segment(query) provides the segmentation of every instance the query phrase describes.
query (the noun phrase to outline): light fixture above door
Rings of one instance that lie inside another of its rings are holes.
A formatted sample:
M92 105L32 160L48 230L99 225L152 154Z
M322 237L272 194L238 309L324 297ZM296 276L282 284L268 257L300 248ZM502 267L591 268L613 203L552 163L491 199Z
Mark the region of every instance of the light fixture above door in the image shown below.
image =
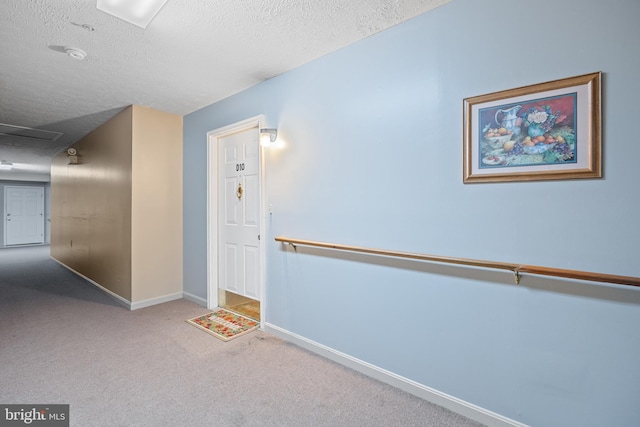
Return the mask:
M97 0L97 9L144 29L146 28L156 15L162 8L166 4L168 0Z
M277 138L277 129L273 128L263 128L259 130L260 136L260 145L264 147L269 147L275 145Z

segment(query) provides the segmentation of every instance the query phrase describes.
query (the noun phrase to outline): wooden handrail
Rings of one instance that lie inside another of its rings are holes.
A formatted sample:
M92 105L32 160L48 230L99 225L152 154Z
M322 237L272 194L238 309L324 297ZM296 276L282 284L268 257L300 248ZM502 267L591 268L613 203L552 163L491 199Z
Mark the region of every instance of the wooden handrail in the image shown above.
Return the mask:
M640 287L640 278L636 277L616 275L575 270L561 269L546 267L527 265L523 265L518 269L518 273L526 273L538 275L552 276L582 280L587 281L609 283L631 286Z
M412 259L424 261L472 266L477 267L512 271L515 276L516 283L519 283L521 274L525 273L548 276L560 277L588 281L610 283L636 287L640 287L640 277L614 275L574 270L570 270L502 262L489 261L473 259L442 256L386 250L305 240L279 236L275 238L276 241L291 244L295 249L295 245L318 247L353 252Z

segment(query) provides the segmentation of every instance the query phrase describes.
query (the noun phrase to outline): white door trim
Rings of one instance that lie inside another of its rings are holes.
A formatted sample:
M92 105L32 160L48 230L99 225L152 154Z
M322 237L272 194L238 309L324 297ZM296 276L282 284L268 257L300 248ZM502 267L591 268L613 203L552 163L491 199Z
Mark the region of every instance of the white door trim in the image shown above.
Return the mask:
M218 306L218 188L217 184L218 176L218 140L230 134L258 127L258 129L265 127L265 115L258 115L242 121L207 132L207 308L212 309ZM260 229L261 237L259 243L259 250L260 266L259 277L261 312L261 326L264 322L265 302L266 293L265 284L265 263L266 259L265 250L266 225L265 216L265 177L263 147L259 146L260 214Z

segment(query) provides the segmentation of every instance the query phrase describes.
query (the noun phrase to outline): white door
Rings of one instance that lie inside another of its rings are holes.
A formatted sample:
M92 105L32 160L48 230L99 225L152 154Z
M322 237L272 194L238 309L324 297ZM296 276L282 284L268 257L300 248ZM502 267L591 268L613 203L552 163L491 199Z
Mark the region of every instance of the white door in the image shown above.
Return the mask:
M243 131L223 136L218 141L218 288L260 301L260 176L259 135L258 128L254 127Z
M5 186L5 245L35 244L44 242L44 187L39 187Z

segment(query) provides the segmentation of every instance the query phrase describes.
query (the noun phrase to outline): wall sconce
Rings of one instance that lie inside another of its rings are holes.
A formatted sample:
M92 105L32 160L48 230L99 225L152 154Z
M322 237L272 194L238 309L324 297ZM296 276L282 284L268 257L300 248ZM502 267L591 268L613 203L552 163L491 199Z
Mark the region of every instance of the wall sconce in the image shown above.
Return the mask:
M5 160L1 160L3 161L0 161L0 170L4 170L7 171L12 169L13 167L13 163Z
M260 130L260 146L267 147L274 146L276 142L277 136L277 129L273 128L265 128Z

